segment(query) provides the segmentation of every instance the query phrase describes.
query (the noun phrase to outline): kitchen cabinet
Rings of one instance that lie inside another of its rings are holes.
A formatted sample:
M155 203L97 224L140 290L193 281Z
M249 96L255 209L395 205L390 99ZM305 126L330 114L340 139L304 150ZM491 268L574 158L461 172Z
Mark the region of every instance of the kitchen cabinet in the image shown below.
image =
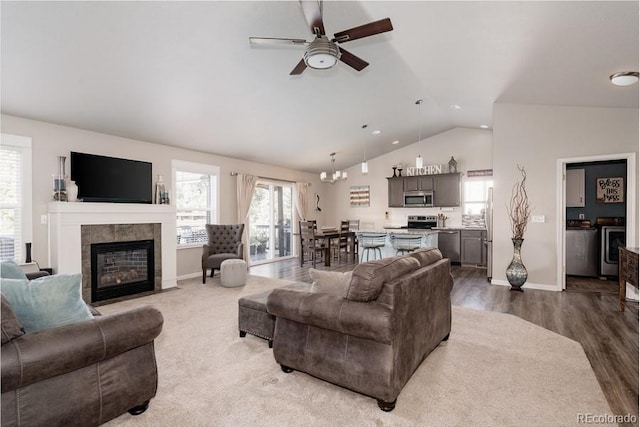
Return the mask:
M461 240L460 244L461 248L461 265L473 265L477 266L486 265L486 258L483 234L483 230L461 230L460 238Z
M585 207L585 169L566 169L566 207Z
M444 174L417 176L401 177L388 177L388 207L404 207L404 197L403 193L406 191L434 191L434 207L456 207L460 206L460 173L455 173L451 174Z
M460 206L460 173L453 173L451 174L442 174L432 175L433 179L434 202L434 206L439 207L456 207Z
M413 176L404 178L404 191L433 191L433 179L431 175L425 176Z
M404 207L404 198L403 194L404 190L404 177L393 177L388 179L388 207Z
M460 253L460 230L438 230L438 248L442 254L444 258L449 258L451 263L460 264L461 260Z

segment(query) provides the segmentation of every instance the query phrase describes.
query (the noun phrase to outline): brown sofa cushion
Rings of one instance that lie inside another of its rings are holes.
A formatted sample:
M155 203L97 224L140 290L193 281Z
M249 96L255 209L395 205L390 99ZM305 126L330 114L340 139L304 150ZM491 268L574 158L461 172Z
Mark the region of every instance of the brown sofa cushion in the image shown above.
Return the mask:
M1 298L1 305L0 309L1 317L1 334L2 332L1 344L3 345L11 340L24 334L12 308L5 296L2 293Z
M420 268L420 263L416 258L404 256L385 258L360 264L353 270L353 274L347 294L346 299L354 301L366 302L375 300L378 296L382 288L383 284Z
M428 265L432 264L438 261L443 258L441 252L436 248L431 247L427 248L423 248L415 251L408 255L416 259L420 262L420 267L424 267Z

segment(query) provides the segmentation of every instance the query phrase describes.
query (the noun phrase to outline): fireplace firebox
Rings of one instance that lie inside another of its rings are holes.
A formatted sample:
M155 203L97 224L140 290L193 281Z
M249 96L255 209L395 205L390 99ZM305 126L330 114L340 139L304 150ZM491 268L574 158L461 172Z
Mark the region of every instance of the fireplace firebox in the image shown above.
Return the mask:
M154 290L154 240L140 240L136 241L129 241L91 244L91 302L96 302Z

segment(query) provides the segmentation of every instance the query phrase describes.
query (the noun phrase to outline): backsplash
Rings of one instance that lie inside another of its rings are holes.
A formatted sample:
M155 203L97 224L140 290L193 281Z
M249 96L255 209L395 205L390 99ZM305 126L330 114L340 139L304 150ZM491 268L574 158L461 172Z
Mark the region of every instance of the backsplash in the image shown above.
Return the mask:
M483 215L462 215L462 226L465 227L485 227L485 223Z

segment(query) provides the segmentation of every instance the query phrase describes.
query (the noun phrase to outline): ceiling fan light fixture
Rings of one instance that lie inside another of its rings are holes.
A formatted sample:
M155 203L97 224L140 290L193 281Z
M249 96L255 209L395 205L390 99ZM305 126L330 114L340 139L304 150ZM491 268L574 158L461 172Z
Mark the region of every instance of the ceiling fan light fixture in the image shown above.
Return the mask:
M617 86L629 86L634 84L638 82L640 73L638 72L627 71L625 72L619 72L611 75L610 78L611 83Z
M313 40L309 45L304 54L304 61L307 66L314 69L327 69L333 67L337 62L340 57L340 52L336 44L329 40L326 36L322 35Z

